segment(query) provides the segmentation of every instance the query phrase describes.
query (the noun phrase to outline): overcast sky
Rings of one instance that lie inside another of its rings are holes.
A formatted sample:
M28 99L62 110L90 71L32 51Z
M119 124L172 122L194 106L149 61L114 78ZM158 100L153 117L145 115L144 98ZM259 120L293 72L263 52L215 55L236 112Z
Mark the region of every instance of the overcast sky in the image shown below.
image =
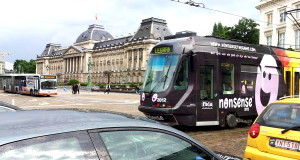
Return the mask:
M231 15L215 11L216 10L242 16L256 20L259 20L259 12L255 7L260 4L260 0L192 0L195 2L204 4L206 9L187 5L169 0L50 0L0 0L1 4L0 15L0 53L9 52L12 54L4 57L6 62L13 63L18 59L29 61L31 59L36 59L37 55L41 55L46 45L50 43L60 44L65 47L72 45L80 34L88 29L89 25L94 24L100 24L104 26L104 29L115 37L127 36L136 32L139 27L142 20L151 17L160 18L166 20L168 26L173 34L179 31L189 30L197 32L198 35L203 36L211 34L214 23L220 22L224 25L229 26L236 24L241 17ZM180 2L185 2L190 0L180 0ZM98 19L94 18L97 14Z

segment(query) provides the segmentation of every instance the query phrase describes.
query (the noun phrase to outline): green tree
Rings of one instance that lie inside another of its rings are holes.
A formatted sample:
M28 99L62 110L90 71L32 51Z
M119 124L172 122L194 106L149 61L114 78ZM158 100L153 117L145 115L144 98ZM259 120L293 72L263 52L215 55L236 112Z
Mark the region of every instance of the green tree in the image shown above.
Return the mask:
M260 26L254 21L250 19L242 18L243 19L239 20L238 24L233 27L232 28L230 32L230 37L233 39L238 39L245 43L255 44L259 44L259 29L256 27Z
M14 63L13 68L14 66L14 71L17 73L36 73L36 64L35 60L31 60L28 62L25 60L16 60Z
M79 84L79 81L75 79L70 79L68 84L72 85L77 84Z
M228 32L230 31L230 27L223 26L222 23L219 22L218 24L215 23L213 27L212 37L213 36L226 38L230 38Z
M232 27L223 26L220 22L217 25L215 22L213 29L212 36L216 36L231 39L236 39L240 40L245 43L255 44L259 44L259 29L256 27L260 26L254 21L250 19L244 18L242 18L237 24Z

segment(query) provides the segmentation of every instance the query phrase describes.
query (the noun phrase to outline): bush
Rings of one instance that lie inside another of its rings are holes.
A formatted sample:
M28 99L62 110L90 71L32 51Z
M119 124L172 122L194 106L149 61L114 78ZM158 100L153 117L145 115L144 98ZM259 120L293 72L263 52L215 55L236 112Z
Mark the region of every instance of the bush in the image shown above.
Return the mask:
M88 83L80 83L81 86L88 86Z
M70 79L68 83L70 85L79 84L79 81L75 79Z
M67 84L63 83L57 83L58 86L65 86Z

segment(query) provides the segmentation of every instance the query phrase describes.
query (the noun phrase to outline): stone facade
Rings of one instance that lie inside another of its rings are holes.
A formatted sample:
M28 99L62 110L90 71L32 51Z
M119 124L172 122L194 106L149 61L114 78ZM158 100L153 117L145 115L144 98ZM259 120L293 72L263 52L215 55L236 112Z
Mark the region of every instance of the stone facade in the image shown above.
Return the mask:
M76 79L82 82L88 82L89 80L93 83L112 83L116 84L129 83L139 83L143 82L146 67L149 53L153 46L165 37L171 35L171 33L168 28L165 20L155 18L143 19L138 31L134 35L115 39L99 25L90 25L87 31L83 32L72 46L66 47L62 47L58 44L51 43L46 45L46 47L42 54L38 56L36 61L38 74L45 74L58 75L58 83L65 83L72 79Z
M300 8L300 0L267 0L265 1L261 1L261 4L256 7L260 12L260 44L263 44L272 46L276 46L284 48L290 48L298 50L300 49L300 26L296 23L300 21L300 10L296 10ZM287 12L293 15L285 14ZM292 18L295 17L296 21Z

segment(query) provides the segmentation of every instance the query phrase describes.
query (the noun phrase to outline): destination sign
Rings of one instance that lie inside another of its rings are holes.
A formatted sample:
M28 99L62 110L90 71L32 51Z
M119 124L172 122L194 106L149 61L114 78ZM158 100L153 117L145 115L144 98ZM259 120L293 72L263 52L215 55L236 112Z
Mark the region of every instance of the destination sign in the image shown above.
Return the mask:
M56 76L41 76L41 78L50 79L56 79Z
M152 52L155 54L159 54L172 52L172 47L170 46L163 46L159 47L155 47Z

